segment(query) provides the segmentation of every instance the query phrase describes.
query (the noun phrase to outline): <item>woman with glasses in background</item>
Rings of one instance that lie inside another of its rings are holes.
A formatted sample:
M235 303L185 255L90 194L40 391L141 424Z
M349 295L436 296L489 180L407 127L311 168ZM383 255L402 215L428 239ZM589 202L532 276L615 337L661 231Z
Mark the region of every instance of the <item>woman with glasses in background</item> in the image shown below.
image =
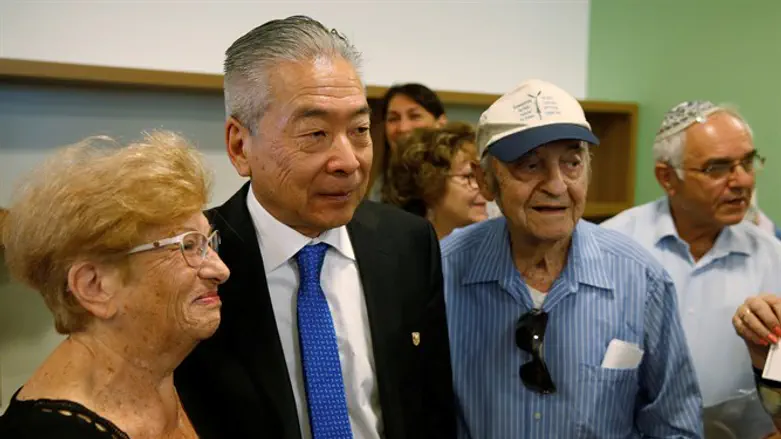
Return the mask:
M67 336L15 394L0 424L1 438L197 438L174 387L173 371L200 340L210 337L219 326L221 302L216 289L230 274L215 251L218 240L202 211L207 202L210 184L198 153L183 139L169 132L147 134L141 142L119 148L106 138L92 138L59 151L34 172L15 197L5 227L6 260L12 275L40 292L53 315L56 331Z
M390 160L388 185L383 201L396 205L406 210L427 218L432 224L440 240L456 229L483 220L487 218L486 201L479 192L472 166L477 163L477 153L475 145L475 132L469 124L454 122L440 128L421 128L416 130L407 138L401 141L394 150Z

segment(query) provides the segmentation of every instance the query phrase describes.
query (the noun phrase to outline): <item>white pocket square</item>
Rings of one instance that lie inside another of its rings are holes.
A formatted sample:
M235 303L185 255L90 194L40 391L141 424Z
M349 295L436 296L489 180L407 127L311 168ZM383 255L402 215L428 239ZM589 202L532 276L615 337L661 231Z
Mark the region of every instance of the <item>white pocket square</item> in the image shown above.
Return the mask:
M613 339L609 344L601 366L604 368L615 369L634 369L638 367L642 359L644 352L638 345L617 339Z

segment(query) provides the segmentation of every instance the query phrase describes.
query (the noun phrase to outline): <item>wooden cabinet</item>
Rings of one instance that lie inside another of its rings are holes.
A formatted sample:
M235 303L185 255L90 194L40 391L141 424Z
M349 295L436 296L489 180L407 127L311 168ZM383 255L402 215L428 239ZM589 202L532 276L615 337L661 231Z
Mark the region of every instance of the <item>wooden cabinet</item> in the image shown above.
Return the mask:
M608 218L634 205L636 146L638 115L638 106L634 103L610 102L583 100L581 103L593 131L600 140L600 145L592 149L592 175L584 217L591 220L598 221ZM381 99L387 88L383 87L368 87L369 101L373 111L372 134L374 145L374 163L372 179L376 178L384 158L384 137L383 126L379 109ZM470 108L470 113L478 115L499 98L500 95L436 91L446 107Z
M593 131L600 140L600 145L592 149L592 174L584 218L598 221L612 216L634 205L636 157L636 145L638 118L638 108L636 104L592 101L583 101L582 104Z

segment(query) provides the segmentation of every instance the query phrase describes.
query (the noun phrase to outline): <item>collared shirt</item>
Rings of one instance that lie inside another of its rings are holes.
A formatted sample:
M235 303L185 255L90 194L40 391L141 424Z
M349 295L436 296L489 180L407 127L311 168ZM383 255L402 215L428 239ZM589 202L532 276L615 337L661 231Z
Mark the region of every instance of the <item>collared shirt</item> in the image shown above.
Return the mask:
M515 342L515 326L520 316L532 309L532 298L512 259L506 220L502 217L482 222L454 232L442 242L443 267L455 388L459 407L460 437L479 439L565 438L569 439L614 438L702 438L701 400L676 308L676 296L672 282L659 264L636 244L619 234L584 221L579 222L574 233L566 265L548 293L542 307L549 315L543 346L543 355L557 389L553 395L540 395L526 388L519 377L519 366L531 360L531 355L518 348ZM610 341L615 339L635 344L645 352L637 368L616 369L601 367Z
M747 221L723 229L710 250L696 262L691 255L688 244L680 238L670 212L668 199L664 197L653 202L630 209L603 223L602 226L625 233L651 252L670 274L676 286L681 317L699 381L705 407L719 407L728 415L747 424L757 424L749 415L763 412L754 391L754 382L750 361L743 341L735 334L731 321L735 311L749 297L764 293L781 293L781 243L773 236Z
M321 274L321 285L328 302L334 324L342 370L352 431L355 439L379 439L382 430L378 390L376 380L369 325L364 296L355 256L348 232L344 226L326 231L315 239L308 238L274 218L261 206L250 189L247 198L247 205L256 230L276 322L290 378L298 413L303 439L311 438L306 396L301 362L297 320L297 297L299 277L295 254L306 245L323 242L330 246L326 254Z

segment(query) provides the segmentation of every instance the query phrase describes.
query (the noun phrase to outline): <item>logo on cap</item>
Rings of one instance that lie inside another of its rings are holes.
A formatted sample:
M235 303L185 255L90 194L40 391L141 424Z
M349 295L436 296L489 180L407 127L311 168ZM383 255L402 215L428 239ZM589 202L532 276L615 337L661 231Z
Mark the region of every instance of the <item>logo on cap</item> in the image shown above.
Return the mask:
M519 114L522 122L527 122L532 119L543 120L544 117L561 114L560 110L553 96L547 95L542 95L542 89L535 94L526 94L529 98L511 107Z

